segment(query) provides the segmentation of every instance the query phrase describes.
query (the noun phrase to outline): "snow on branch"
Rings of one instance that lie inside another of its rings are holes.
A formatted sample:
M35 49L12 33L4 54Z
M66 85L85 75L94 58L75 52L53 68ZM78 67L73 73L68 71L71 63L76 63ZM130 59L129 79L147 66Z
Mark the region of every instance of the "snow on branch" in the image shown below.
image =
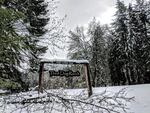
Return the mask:
M79 113L84 112L89 113L93 112L104 113L127 113L128 109L127 105L128 105L129 102L133 101L134 98L132 97L127 97L127 94L125 89L123 89L115 93L109 92L106 90L102 92L99 94L93 94L89 99L87 96L84 91L80 94L75 96L68 95L65 91L62 90L57 92L50 92L45 90L45 93L43 94L38 95L38 94L34 92L35 93L33 97L31 94L25 93L7 96L0 100L1 102L0 109L4 111L2 112L7 112L8 108L7 110L6 107L10 107L12 109L8 111L12 112L10 113L15 113L20 112L20 113L24 112L31 113L36 112L55 113Z
M43 59L39 62L44 63L48 63L61 64L87 64L90 62L87 60L75 60L61 59Z

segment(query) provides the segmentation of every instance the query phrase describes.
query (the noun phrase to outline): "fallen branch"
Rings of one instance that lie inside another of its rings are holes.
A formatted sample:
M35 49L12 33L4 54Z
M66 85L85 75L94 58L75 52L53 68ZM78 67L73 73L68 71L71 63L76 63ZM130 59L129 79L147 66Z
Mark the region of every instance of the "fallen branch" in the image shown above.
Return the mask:
M126 97L126 94L125 89L123 89L118 92L113 94L111 93L108 94L108 91L104 90L101 94L97 95L93 95L89 98L82 97L84 96L69 97L65 96L62 92L60 93L53 93L47 92L45 89L45 94L41 96L39 95L36 96L38 97L30 97L30 95L26 95L26 97L25 99L25 95L18 95L10 97L12 99L4 99L7 105L12 104L17 106L19 104L23 106L21 107L16 108L18 109L24 109L30 106L32 105L36 108L39 104L43 107L40 109L44 110L45 109L53 111L61 111L59 108L59 107L63 110L68 111L68 113L71 111L74 113L77 111L84 111L82 112L89 111L93 111L93 112L97 110L97 112L108 113L120 113L121 110L121 113L127 113L128 108L126 107L126 103L130 102L135 98L131 97ZM55 109L58 107L55 106L59 106L58 108L59 109ZM20 98L20 100L17 99ZM24 106L28 106L26 107L24 107ZM50 106L47 106L48 105Z

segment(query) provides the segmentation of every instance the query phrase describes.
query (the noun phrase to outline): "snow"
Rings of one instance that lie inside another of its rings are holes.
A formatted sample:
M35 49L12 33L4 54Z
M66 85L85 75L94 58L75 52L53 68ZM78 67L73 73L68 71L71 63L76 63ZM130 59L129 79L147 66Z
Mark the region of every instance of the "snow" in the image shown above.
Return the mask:
M106 90L108 94L113 94L119 91L124 88L125 88L128 97L133 97L134 95L134 101L132 101L128 104L127 105L129 109L130 112L135 113L150 113L150 97L149 99L150 91L150 84L146 84L142 85L138 85L124 86L105 87L101 87L93 88L93 93L94 95L98 95L102 93L102 92ZM60 94L62 95L71 97L77 95L85 97L84 96L86 95L87 91L86 89L65 89L65 90L61 88L62 89L56 90L47 90L47 92L50 92L56 94L62 93ZM28 98L34 97L38 97L39 96L37 92L38 91L32 91L28 92ZM7 108L8 108L5 113L10 113L10 112L13 107L10 105L4 107ZM23 96L27 93L21 93L17 95L19 97L21 94L23 99L24 98L27 96ZM45 92L44 94L40 94L40 96L45 96ZM39 107L37 108L43 107L40 105L35 105ZM27 113L24 110L20 113ZM4 97L0 98L1 101ZM3 92L1 89L0 92ZM0 112L2 112L1 110L0 108ZM85 113L89 113L91 112L87 112ZM19 101L20 98L18 98ZM17 111L14 112L17 113ZM38 112L41 113L41 111ZM0 102L1 103L0 106L2 103Z
M123 88L126 88L126 90L128 94L128 96L133 96L135 97L134 101L130 103L129 107L131 112L136 113L150 113L150 97L149 99L150 91L150 84L146 84L144 85L138 85L124 86L108 87L107 90L108 91L114 92L118 91ZM104 88L94 88L94 92L98 94L98 93L102 92L100 91L106 89Z
M9 91L5 90L0 89L0 94L9 93L7 92Z
M126 88L127 94L129 97L133 97L135 98L133 102L131 102L129 106L128 106L131 112L136 113L150 113L150 96L149 98L150 94L150 84L145 84L143 85L136 85L126 86L122 86L106 87L108 88L103 87L93 88L94 95L95 94L100 94L102 91L107 90L107 92L111 92L114 93L124 88ZM68 93L73 95L74 94L79 94L79 92L83 92L83 90L79 90L80 89L76 90L69 90Z
M150 85L141 85L137 86L132 86L130 89L129 87L130 91L129 89L129 94L135 96L135 102L131 103L130 107L132 111L134 111L136 113L149 113L150 111L150 97L149 99L150 91Z
M45 62L54 63L62 63L60 64L66 63L70 63L83 64L85 63L86 64L90 62L87 60L75 60L61 59L42 59L41 62Z

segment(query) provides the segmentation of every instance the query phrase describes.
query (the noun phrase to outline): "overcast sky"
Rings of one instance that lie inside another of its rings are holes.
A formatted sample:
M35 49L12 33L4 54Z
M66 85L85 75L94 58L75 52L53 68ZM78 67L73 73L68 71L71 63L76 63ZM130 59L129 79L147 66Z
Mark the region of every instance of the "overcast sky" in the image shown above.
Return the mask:
M58 0L61 2L58 4L57 15L61 18L63 18L66 14L67 16L64 22L64 26L66 27L66 31L64 32L68 32L70 29L74 29L77 25L80 26L86 26L92 19L94 17L99 20L101 24L107 24L111 23L114 14L116 9L115 8L116 0ZM66 51L61 50L57 53L58 54L51 57L53 58L58 58L65 59L66 57ZM133 2L135 0L124 0L125 3ZM49 57L51 55L47 54L46 57L48 56Z
M57 13L60 17L64 17L64 15L67 15L67 19L66 17L64 24L67 28L68 29L72 29L78 25L87 25L90 20L94 17L95 17L99 20L101 24L109 24L111 21L115 12L115 8L116 0L60 0L59 7L58 5ZM132 1L134 0L124 0L125 3L129 3L127 2Z

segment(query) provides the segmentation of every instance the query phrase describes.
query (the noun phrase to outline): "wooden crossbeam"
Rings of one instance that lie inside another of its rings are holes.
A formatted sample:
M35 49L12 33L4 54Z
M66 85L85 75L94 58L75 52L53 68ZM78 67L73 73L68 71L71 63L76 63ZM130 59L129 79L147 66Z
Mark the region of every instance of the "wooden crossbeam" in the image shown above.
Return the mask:
M58 64L89 64L88 60L62 60L58 59L52 60L53 59L47 60L49 59L44 59L40 61L42 62L40 63L45 63Z

